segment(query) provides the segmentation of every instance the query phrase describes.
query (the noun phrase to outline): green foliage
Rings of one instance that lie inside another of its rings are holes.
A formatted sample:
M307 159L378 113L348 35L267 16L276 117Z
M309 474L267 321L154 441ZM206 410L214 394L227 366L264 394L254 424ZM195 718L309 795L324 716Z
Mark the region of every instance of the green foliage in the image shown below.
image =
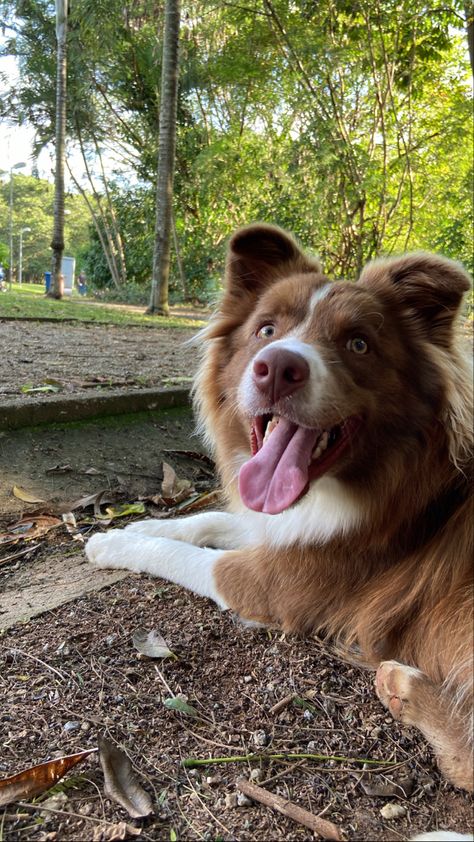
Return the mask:
M20 174L13 174L13 263L16 273L18 268L20 231L26 228L31 229L23 233L23 280L33 279L42 280L45 271L50 271L51 261L51 250L50 246L53 227L53 185L44 180ZM73 193L66 197L66 208L68 212L65 218L65 254L79 259L82 252L88 247L90 222L88 210L81 196ZM9 180L5 180L0 183L0 241L9 242L9 208L10 186ZM8 264L8 245L4 263Z
M269 0L256 4L216 4L208 0L192 0L183 6L174 208L176 234L185 277L184 291L174 248L171 289L173 297L213 299L219 286L228 235L238 226L259 219L284 225L320 255L328 273L354 278L364 262L377 254L424 248L446 253L472 266L472 161L471 94L461 0L426 5L415 0L322 0L318 3ZM150 281L155 218L155 190L161 55L162 7L151 0L137 4L129 0L79 0L71 5L68 126L69 142L82 145L86 162L93 168L98 148L126 160L131 175L96 181L98 194L109 193L98 228L104 233L115 223L122 239L130 289L120 290L121 299L146 300ZM54 6L47 0L0 0L5 17L18 18L4 51L20 56L22 81L2 102L3 115L35 124L39 145L53 136L54 82ZM24 247L29 273L43 271L50 238L48 223L51 194L25 191L25 214L20 193L24 176L15 175L15 229L34 220L35 233ZM83 207L65 221L71 237L65 251L75 255L95 288L110 296L111 274L96 230L88 225ZM7 187L0 189L0 239L6 243ZM38 252L35 264L31 251L33 241Z

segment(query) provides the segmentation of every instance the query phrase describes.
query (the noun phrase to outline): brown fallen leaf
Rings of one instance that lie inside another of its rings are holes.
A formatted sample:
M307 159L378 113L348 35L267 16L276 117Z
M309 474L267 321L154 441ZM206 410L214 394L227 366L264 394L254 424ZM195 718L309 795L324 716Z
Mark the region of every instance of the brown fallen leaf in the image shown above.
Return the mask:
M168 505L174 505L188 497L194 490L191 481L186 479L179 479L174 470L168 463L163 462L163 476L161 492L163 501Z
M63 524L62 520L54 516L42 514L31 514L24 517L14 524L10 526L6 532L0 533L0 545L12 543L16 543L20 540L31 540L43 535Z
M0 780L0 807L39 795L52 787L71 769L91 754L97 751L97 749L90 749L74 754L54 759L32 767L10 777Z
M46 501L33 493L27 491L18 486L14 486L12 490L15 497L27 503L42 503L46 502Z
M153 812L152 800L150 796L142 787L138 780L128 756L120 749L107 739L101 738L99 742L99 758L103 772L105 785L104 790L106 795L126 809L130 816L134 818L144 818Z
M150 658L161 658L176 657L169 647L165 640L160 633L155 630L148 631L141 629L137 629L132 636L132 641L135 648L140 654Z
M127 822L120 822L115 824L99 825L94 829L92 837L92 842L120 842L127 839L131 836L137 836L141 835L142 829L126 823Z
M221 499L221 493L219 489L216 489L211 491L191 496L176 506L176 510L182 513L186 513L200 509L218 503Z
M77 509L83 509L96 504L102 497L106 492L105 488L99 491L94 493L80 498L68 504L69 511L73 511Z

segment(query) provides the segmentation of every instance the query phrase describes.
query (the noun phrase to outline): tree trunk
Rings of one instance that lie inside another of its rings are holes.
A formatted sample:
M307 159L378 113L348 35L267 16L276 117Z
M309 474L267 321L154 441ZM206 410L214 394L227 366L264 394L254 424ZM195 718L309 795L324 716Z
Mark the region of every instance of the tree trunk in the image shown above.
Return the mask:
M183 299L186 300L187 296L187 292L186 279L184 271L178 237L176 227L174 214L171 212L171 218L173 238L176 260L180 277L183 293Z
M56 150L54 214L53 236L51 246L53 252L52 263L52 275L49 296L58 299L62 297L64 287L61 276L61 267L64 248L64 176L65 154L66 116L67 62L67 26L68 0L56 0L57 71L56 92Z
M165 0L163 48L159 134L158 167L157 179L155 236L151 295L148 313L167 315L169 311L168 295L170 260L170 240L176 133L176 123L179 65L180 0Z
M470 2L465 2L464 6L466 22L466 32L471 66L471 70L474 77L474 3L470 0Z

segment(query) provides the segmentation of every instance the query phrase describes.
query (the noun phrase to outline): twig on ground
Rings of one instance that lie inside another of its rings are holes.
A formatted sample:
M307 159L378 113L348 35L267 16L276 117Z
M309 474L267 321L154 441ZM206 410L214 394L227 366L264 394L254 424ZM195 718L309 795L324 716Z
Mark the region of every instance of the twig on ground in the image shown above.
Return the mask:
M29 554L35 551L42 546L43 541L42 543L36 545L30 546L20 551L14 553L1 559L0 560L0 564L3 564L13 560L27 554Z
M305 764L306 760L303 759L293 763L289 763L285 768L274 775L265 779L263 782L266 786L269 783L281 778L298 768L299 768Z
M268 712L273 715L278 713L290 704L296 696L294 692L284 697L271 707Z
M243 778L239 778L236 784L240 792L269 808L276 810L294 821L307 827L325 839L334 840L341 842L344 838L342 831L333 823L311 813L307 810L275 794L269 792L263 788L252 783Z
M29 658L42 666L46 668L55 674L63 681L73 680L77 687L77 682L70 676L65 675L58 670L54 667L41 659L29 653L17 648L13 648L9 651L13 654L17 654L27 658Z
M168 691L171 697L174 698L176 694L173 692L163 675L157 666L155 664L155 670L167 691Z
M209 815L216 824L220 826L229 837L231 836L231 832L209 808L201 797L199 793L193 784L187 772L186 771L186 775L190 788L191 788L195 798L198 800L201 806Z
M116 823L108 821L100 817L77 813L71 811L52 808L47 806L43 806L41 802L34 804L18 801L17 805L22 808L34 812L46 812L57 815L68 817L73 817L78 818L84 821L89 821L97 824L101 824L112 827L116 827Z
M244 762L258 760L307 760L330 761L352 763L364 763L384 768L399 765L394 761L387 761L364 758L353 758L345 756L338 756L304 753L290 753L260 754L250 753L245 755L240 755L204 758L185 758L182 762L183 767L192 768L200 766L231 763L234 762Z

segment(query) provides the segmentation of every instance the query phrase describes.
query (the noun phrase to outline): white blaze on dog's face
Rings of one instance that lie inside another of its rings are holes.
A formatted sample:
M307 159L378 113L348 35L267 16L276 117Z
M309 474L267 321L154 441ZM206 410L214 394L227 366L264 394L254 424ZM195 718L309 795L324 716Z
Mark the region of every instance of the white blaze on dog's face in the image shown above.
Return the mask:
M286 233L267 226L251 226L235 235L229 252L226 295L209 335L218 341L213 350L215 383L208 382L207 389L218 390L219 413L214 415L220 449L226 461L238 462L250 439L251 456L240 469L239 488L244 505L256 511L277 514L290 508L323 476L335 477L350 490L364 491L379 468L386 472L391 455L409 459L422 440L433 429L443 402L443 384L429 349L448 343L452 322L466 284L465 275L448 261L421 254L369 265L357 283L328 281L315 261L303 255Z
M344 452L350 447L354 458L354 443L372 399L363 383L373 379L374 365L367 359L373 340L383 321L371 294L347 285L331 284L316 275L309 274L293 275L276 283L262 295L244 328L248 361L241 376L237 392L237 405L251 426L253 456L240 471L239 486L242 499L249 508L273 514L279 513L295 503L313 482L337 465L342 466Z

